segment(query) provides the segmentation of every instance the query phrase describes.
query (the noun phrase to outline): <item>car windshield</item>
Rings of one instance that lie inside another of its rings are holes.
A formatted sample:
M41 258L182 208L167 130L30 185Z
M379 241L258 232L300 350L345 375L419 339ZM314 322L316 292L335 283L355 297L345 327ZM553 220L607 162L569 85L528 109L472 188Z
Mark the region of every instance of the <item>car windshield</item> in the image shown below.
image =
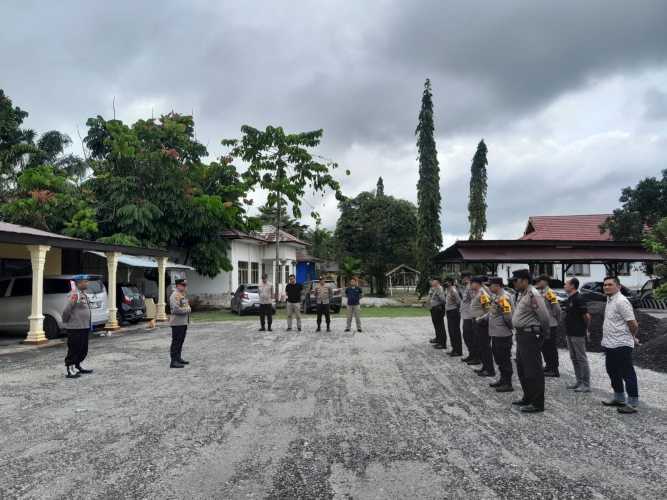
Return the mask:
M122 286L121 289L122 293L127 296L135 296L140 295L140 293L137 287L135 286Z
M245 289L246 292L257 293L258 293L259 289L258 286L254 285L255 286L246 286Z
M101 281L97 280L92 280L88 282L88 286L86 291L89 293L94 294L102 293L103 291L103 286Z

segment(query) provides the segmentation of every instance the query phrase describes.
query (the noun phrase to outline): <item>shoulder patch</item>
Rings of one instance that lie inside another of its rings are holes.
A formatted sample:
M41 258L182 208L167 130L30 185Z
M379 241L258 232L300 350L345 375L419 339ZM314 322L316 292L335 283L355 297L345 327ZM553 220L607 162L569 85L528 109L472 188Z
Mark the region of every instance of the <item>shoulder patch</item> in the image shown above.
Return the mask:
M508 298L506 297L501 297L498 302L500 308L503 313L510 313L512 310L511 304Z
M556 294L550 289L546 291L545 297L550 303L554 304L558 303L558 299Z
M490 301L488 294L484 293L483 292L480 296L480 300L479 298L481 304L484 305L488 304Z

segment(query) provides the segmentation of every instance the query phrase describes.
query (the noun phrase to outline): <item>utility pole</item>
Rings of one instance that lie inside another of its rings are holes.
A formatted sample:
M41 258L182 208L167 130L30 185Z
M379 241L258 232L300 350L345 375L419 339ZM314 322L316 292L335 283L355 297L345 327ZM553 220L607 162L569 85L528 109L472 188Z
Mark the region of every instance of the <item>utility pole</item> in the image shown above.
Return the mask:
M275 296L277 302L279 298L279 281L280 277L279 266L279 247L280 233L281 211L281 194L278 190L278 199L276 204L277 208L276 222L275 233L275 248L276 250L274 267L275 281Z

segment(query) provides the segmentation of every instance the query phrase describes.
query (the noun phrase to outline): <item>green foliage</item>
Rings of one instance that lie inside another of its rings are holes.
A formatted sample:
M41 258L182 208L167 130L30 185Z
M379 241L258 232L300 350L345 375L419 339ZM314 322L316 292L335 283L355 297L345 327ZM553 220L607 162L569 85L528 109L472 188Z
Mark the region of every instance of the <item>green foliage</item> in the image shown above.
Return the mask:
M486 211L487 207L486 201L487 189L487 173L486 166L488 165L487 156L487 147L482 139L478 145L477 150L472 161L468 209L469 213L470 233L469 240L482 240L487 227Z
M427 293L429 286L429 280L434 271L433 260L442 245L442 228L440 222L441 199L440 188L440 174L434 132L433 104L430 79L426 79L424 86L419 122L416 130L419 159L419 178L417 186L418 211L417 218L416 245L417 267L421 274L417 289L420 295Z
M628 187L624 188L619 200L622 204L621 208L614 210L613 215L600 226L601 232L609 230L613 238L618 241L640 241L644 235L645 229L653 226L662 218L667 216L667 168L662 173L662 179L653 177L642 179L634 188Z
M385 293L385 274L390 268L400 264L414 265L415 257L415 243L417 220L417 209L412 203L386 195L377 196L376 193L362 192L356 198L343 200L338 204L341 213L336 226L335 237L339 244L342 257L341 261L344 265L346 257L353 257L361 261L361 271L373 280L377 288L376 292L381 295Z
M305 235L305 240L311 244L310 253L317 258L330 261L335 259L335 255L336 245L334 236L332 232L325 228L322 228L319 224L313 229L309 229Z
M345 256L342 260L340 264L340 270L343 277L346 283L349 283L350 279L359 275L362 271L362 260L358 258L351 256Z
M643 240L644 246L651 252L662 255L667 261L667 217L662 217L651 229L645 236ZM656 265L654 270L660 279L667 280L667 264L664 263ZM655 297L661 299L667 299L667 281L654 290Z
M289 216L287 206L281 205L280 214L280 228L285 231L303 240L307 238L308 226ZM260 214L258 218L261 225L271 225L275 226L277 221L278 211L276 206L270 206L266 204L259 208Z
M379 177L377 182L376 191L376 196L378 196L379 197L384 195L384 185L382 177Z

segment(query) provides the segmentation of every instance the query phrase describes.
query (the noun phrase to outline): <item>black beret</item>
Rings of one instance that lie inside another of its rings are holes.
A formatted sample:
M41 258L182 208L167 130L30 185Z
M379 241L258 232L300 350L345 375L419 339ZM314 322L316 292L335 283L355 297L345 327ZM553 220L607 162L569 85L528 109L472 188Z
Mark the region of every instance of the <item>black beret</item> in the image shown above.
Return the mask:
M489 283L493 285L493 284L501 286L503 286L503 281L502 277L492 277L489 279Z
M187 280L185 279L176 279L175 282L176 285L187 285Z
M461 277L471 277L472 275L473 274L469 271L462 271L461 273Z
M530 281L532 280L532 276L531 272L527 269L521 269L513 272L513 279L525 279Z
M486 280L487 279L483 276L476 276L472 277L471 281L475 283L484 284Z

